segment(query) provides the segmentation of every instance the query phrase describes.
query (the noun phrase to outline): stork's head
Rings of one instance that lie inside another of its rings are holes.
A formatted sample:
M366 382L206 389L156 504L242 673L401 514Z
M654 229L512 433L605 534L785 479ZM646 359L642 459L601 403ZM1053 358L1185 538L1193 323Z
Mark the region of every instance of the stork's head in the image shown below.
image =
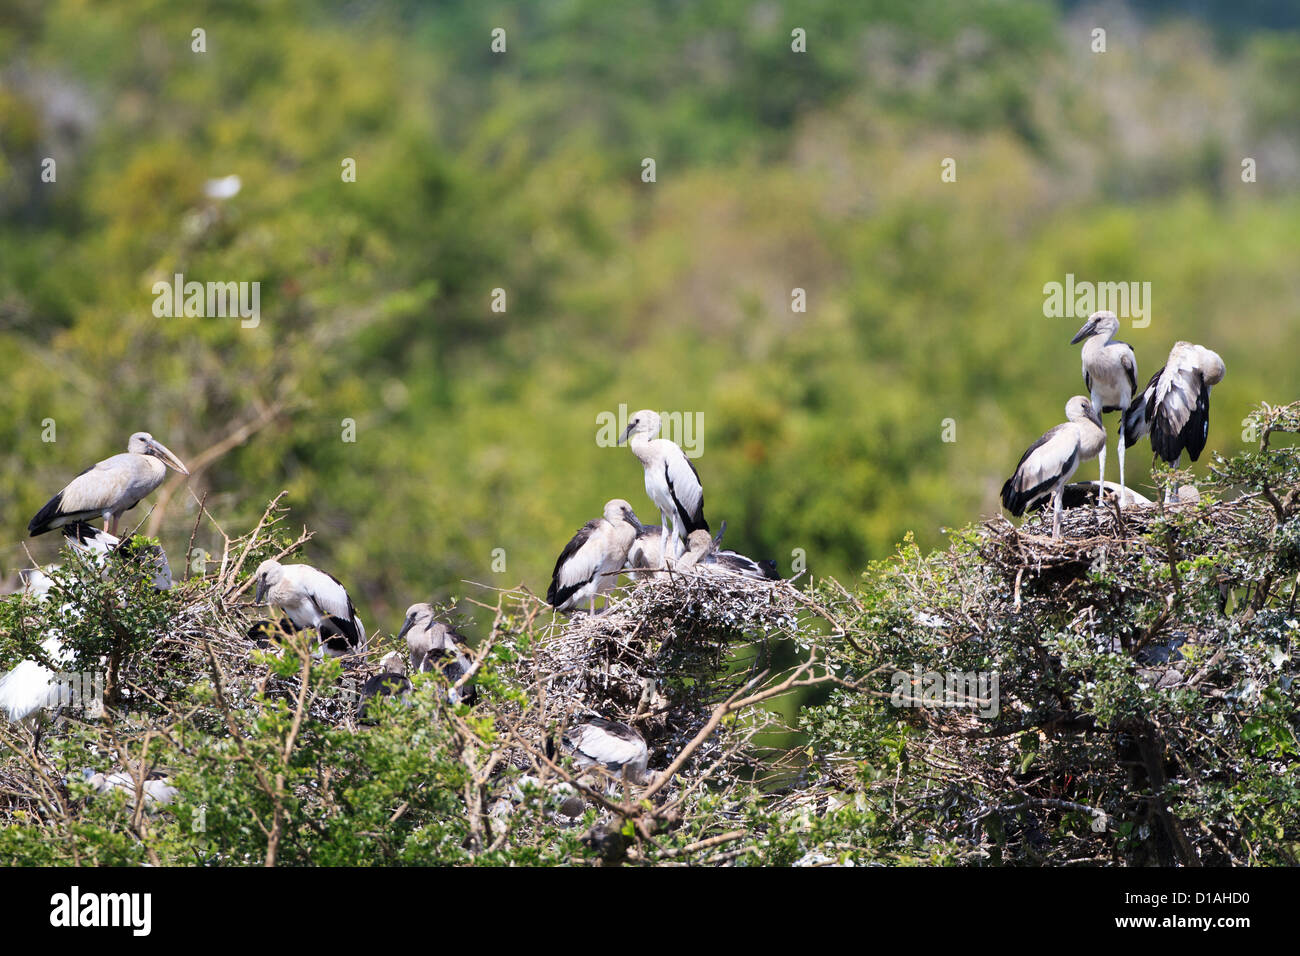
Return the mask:
M393 651L385 655L381 660L381 671L388 674L403 675L406 673L406 660L400 653Z
M1106 310L1093 313L1071 341L1071 344L1076 344L1094 335L1102 334L1111 337L1119 330L1120 324L1118 319L1114 312Z
M277 560L269 559L260 564L255 573L256 584L255 603L260 604L265 603L266 597L270 589L276 585L283 579L284 571L283 567Z
M397 636L399 640L407 636L408 632L414 631L418 633L430 629L434 623L435 612L432 604L426 602L411 605L407 610L403 625Z
M1089 397L1080 395L1076 395L1067 402L1065 409L1067 420L1071 422L1078 422L1089 421L1104 429L1099 415L1094 408Z
M643 528L630 503L622 499L612 499L606 503L603 513L604 520L616 525L621 522L626 522L639 532Z
M189 471L177 456L146 432L139 432L132 435L128 442L128 452L133 454L150 455L158 458L167 466L188 477Z
M634 434L643 435L648 441L658 437L661 429L661 419L659 414L652 410L644 409L637 412L630 418L628 426L619 440L620 445Z
M702 529L697 529L689 534L687 541L687 551L701 558L709 554L715 547L715 542L709 531Z

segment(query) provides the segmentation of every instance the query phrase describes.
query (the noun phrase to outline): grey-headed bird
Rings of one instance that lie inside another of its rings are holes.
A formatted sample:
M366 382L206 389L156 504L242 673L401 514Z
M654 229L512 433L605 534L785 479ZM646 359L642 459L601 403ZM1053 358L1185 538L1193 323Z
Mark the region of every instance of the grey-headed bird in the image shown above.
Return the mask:
M589 522L578 531L565 547L557 560L547 595L547 602L559 612L571 612L585 601L589 604L589 610L594 614L596 597L613 589L619 572L624 568L628 553L641 526L630 504L622 499L613 499L606 503L602 517Z
M661 566L667 566L669 526L675 540L673 558L680 554L687 536L694 530L710 531L704 515L702 482L694 466L677 443L659 437L662 419L658 413L648 409L635 412L619 442L625 441L643 466L645 490L661 513Z
M185 476L190 473L173 453L147 433L138 431L129 438L127 453L112 456L88 468L70 482L31 519L28 526L29 535L36 536L73 522L104 519L109 534L116 534L119 518L162 484L170 467Z
M1082 350L1082 372L1093 408L1099 419L1106 412L1121 411L1121 431L1125 413L1137 391L1137 362L1132 346L1113 339L1121 324L1112 311L1100 311L1092 314L1070 343L1084 342ZM1120 507L1125 506L1125 442L1118 441L1118 450L1121 494ZM1098 503L1100 503L1105 480L1106 451L1103 426L1103 443L1098 453L1099 469Z

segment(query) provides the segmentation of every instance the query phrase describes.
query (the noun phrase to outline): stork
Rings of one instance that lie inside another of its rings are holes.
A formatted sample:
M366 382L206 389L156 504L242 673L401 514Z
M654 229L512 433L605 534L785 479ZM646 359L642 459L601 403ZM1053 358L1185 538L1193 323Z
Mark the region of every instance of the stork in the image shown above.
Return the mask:
M171 804L179 794L179 790L170 784L166 776L152 771L137 787L137 779L129 773L119 772L108 774L101 772L93 772L88 768L83 770L83 778L97 793L104 794L113 791L125 791L132 800L142 798L146 812L155 813L159 808Z
M256 586L255 603L280 608L295 629L315 629L321 641L324 655L337 657L366 650L365 629L344 586L332 575L305 564L284 565L272 558L261 563L255 572Z
M148 433L139 432L130 436L126 453L112 456L88 468L72 480L29 521L28 532L33 537L73 522L104 518L107 532L115 535L119 518L162 484L169 467L188 477L189 471L176 456Z
M668 552L668 534L670 523L674 540L674 558L678 555L687 536L694 530L710 530L703 512L703 491L698 472L680 447L670 440L659 438L662 418L653 410L641 410L634 414L619 442L626 441L644 468L644 481L647 494L661 513L661 567L666 567Z
M478 696L473 683L467 682L457 690L456 686L473 667L472 652L465 637L452 627L437 619L433 604L417 603L408 608L402 629L398 635L399 639L405 638L410 658L410 668L414 673L441 672L452 686L447 698L453 705L462 703L471 706L477 702Z
M36 660L28 659L20 662L8 672L0 675L0 711L13 723L40 721L42 712L56 707L66 700L57 672ZM65 539L69 546L92 557L99 567L104 567L110 555L125 560L139 560L152 575L152 586L159 591L169 589L173 582L165 552L157 546L135 549L106 532L80 522L64 526ZM73 663L73 652L63 645L61 634L56 630L48 633L41 645L43 657L62 669ZM35 569L27 573L24 594L39 603L46 601L54 582L43 570ZM39 743L39 728L35 740Z
M401 654L393 650L381 659L381 672L367 679L361 687L357 710L357 718L359 722L368 722L368 704L374 697L402 696L411 690L411 684L406 675L406 664Z
M693 565L709 568L721 568L734 573L761 580L781 580L774 560L757 561L734 551L720 548L721 540L727 527L724 520L716 537L711 537L707 531L698 530L691 533L688 539L688 551L678 562L678 567L689 567Z
M643 736L626 724L597 717L593 717L582 723L567 728L562 735L565 749L570 752L579 768L599 768L638 785L650 785L656 775L648 770L648 748Z
M592 520L582 527L566 545L556 562L546 600L554 609L566 613L571 612L583 602L588 602L590 612L594 614L596 597L612 590L619 572L623 569L630 549L641 526L630 504L622 499L612 499L606 503L602 518Z
M1097 482L1085 481L1087 482L1071 482L1064 487L1062 495L1063 510L1085 507L1090 503L1095 503L1097 496ZM1126 489L1129 506L1146 507L1154 504L1151 500L1131 489ZM1104 482L1103 495L1108 495L1118 499L1120 492L1120 487L1116 482ZM1050 504L1050 498L1041 498L1038 502L1028 507L1027 511L1038 510Z
M1099 417L1106 412L1117 411L1121 412L1121 431L1125 413L1137 391L1137 363L1133 349L1127 344L1113 339L1121 324L1112 311L1100 311L1092 314L1070 343L1075 344L1085 340L1082 350L1082 370L1093 408ZM1125 506L1125 443L1120 441L1118 447L1120 482L1120 507ZM1098 455L1100 473L1097 502L1101 503L1105 477L1106 452L1103 426L1103 443Z
M1053 537L1060 540L1063 491L1066 484L1082 462L1097 456L1106 442L1105 430L1088 396L1073 396L1065 405L1067 422L1052 428L1031 445L1021 458L1014 473L1004 484L1001 494L1003 504L1013 515L1019 516L1042 498L1051 495L1054 504Z
M1223 379L1226 369L1221 357L1210 349L1180 340L1172 347L1165 366L1154 374L1146 388L1126 409L1123 424L1123 445L1131 446L1149 432L1154 453L1176 468L1185 450L1191 461L1196 461L1204 448L1208 433L1209 399L1212 387ZM1174 490L1166 488L1165 502L1170 501Z

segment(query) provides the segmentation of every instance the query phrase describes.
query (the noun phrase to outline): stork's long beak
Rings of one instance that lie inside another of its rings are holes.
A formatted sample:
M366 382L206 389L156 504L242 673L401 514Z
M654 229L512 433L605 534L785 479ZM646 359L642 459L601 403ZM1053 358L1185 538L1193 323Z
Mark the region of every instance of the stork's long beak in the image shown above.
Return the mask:
M1072 339L1070 344L1076 344L1095 333L1096 323L1096 319L1089 319Z
M721 523L718 533L713 540L715 547L720 545L721 541L726 530L726 522L725 518Z
M636 530L639 533L644 530L644 527L634 512L630 509L623 509L623 514L625 518Z
M190 474L188 470L178 457L158 441L151 439L148 443L152 453L159 458L169 467L186 476Z
M396 636L398 640L402 640L406 635L410 629L413 623L413 618L409 617L405 621L400 631Z
M619 439L617 444L622 445L629 437L635 427L635 423L630 423L627 427L622 435Z
M264 579L259 578L256 589L254 603L260 605L264 603L268 588Z
M1093 422L1104 430L1105 428L1100 415L1096 408L1089 403L1089 416ZM1121 425L1122 423L1123 415L1121 415Z

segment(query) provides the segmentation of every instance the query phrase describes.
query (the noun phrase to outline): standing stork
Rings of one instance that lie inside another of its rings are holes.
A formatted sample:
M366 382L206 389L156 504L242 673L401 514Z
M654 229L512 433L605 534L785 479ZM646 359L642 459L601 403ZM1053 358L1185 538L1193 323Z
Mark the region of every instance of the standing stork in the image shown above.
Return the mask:
M612 499L606 503L602 518L592 520L582 527L566 545L557 560L547 595L547 603L557 610L568 614L585 601L589 603L589 611L594 614L596 597L612 590L641 526L630 504L622 499Z
M255 572L256 586L255 603L281 608L295 629L315 629L321 640L324 654L335 657L366 650L366 636L364 627L344 586L333 576L305 564L283 565L272 558L261 563Z
M1191 461L1196 461L1204 448L1208 432L1210 388L1222 380L1226 370L1222 358L1213 351L1186 341L1179 341L1172 347L1165 366L1153 375L1147 387L1127 408L1123 423L1123 447L1135 444L1143 435L1150 434L1153 452L1169 464L1176 468L1185 450ZM1166 502L1170 500L1174 490L1166 488Z
M1105 444L1106 436L1099 417L1088 396L1074 396L1066 404L1067 422L1053 427L1029 447L1020 460L1014 473L1004 484L1001 494L1003 504L1013 515L1019 516L1042 498L1050 495L1054 501L1053 538L1061 538L1062 499L1064 487L1082 462L1097 456Z
M661 515L661 566L665 567L669 555L667 546L670 523L674 540L674 557L680 554L686 538L694 530L710 531L704 515L702 483L694 466L677 443L658 437L661 429L661 416L652 410L641 410L634 414L619 442L626 441L644 468L644 481L647 494L658 508Z
M1085 340L1082 350L1082 370L1093 408L1098 417L1107 412L1116 411L1121 412L1121 431L1125 414L1137 389L1137 364L1134 350L1126 343L1112 339L1121 325L1112 311L1100 311L1092 314L1070 343L1075 344ZM1125 442L1118 441L1120 483L1120 507L1125 506ZM1103 443L1098 454L1100 472L1097 499L1101 504L1105 478L1106 452L1103 427Z
M148 433L138 432L130 436L126 453L112 456L83 471L48 502L29 522L28 533L33 537L70 523L104 518L108 534L116 534L119 517L163 484L168 467L188 477L189 471L176 456Z
M405 638L410 658L410 668L413 673L441 672L453 687L447 698L453 705L463 703L471 706L477 702L477 692L472 681L456 690L456 686L473 667L472 652L465 637L454 628L437 619L433 604L419 603L409 607L402 628L398 635L399 640Z

